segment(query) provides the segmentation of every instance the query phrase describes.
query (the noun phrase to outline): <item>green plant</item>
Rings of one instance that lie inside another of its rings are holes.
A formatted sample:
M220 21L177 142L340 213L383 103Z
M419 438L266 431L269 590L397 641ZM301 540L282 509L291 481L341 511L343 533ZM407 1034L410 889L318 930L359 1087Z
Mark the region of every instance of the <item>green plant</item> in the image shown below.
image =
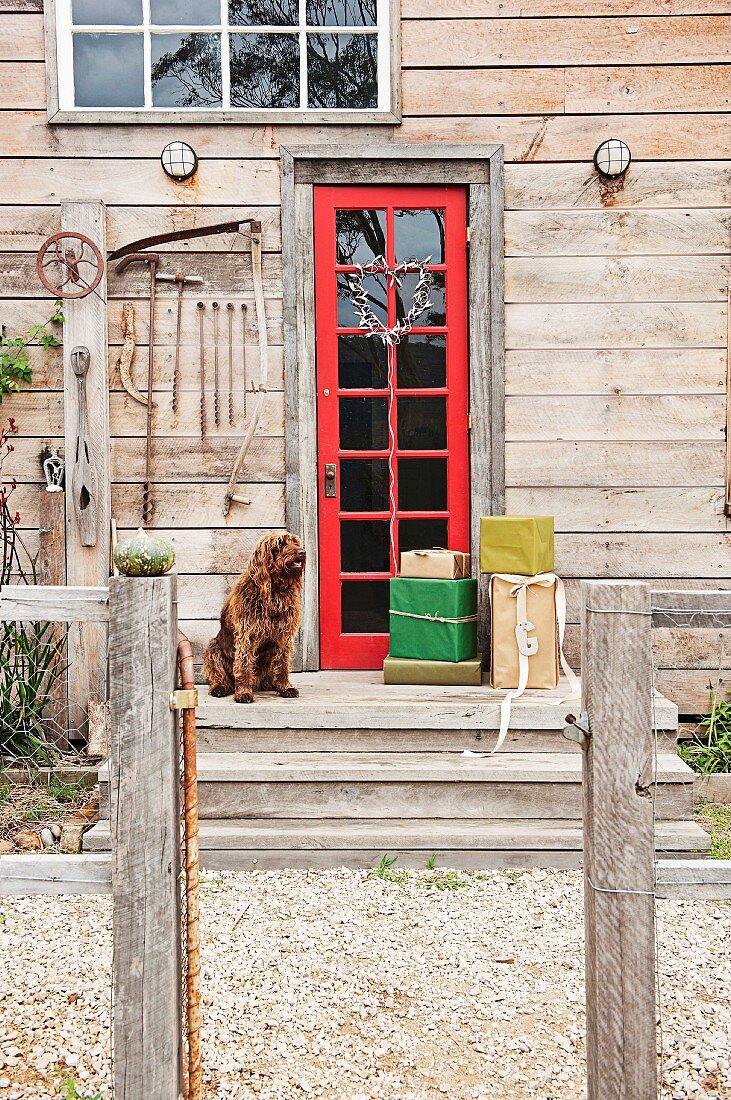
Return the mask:
M712 859L731 860L731 806L708 802L703 799L699 799L696 809L696 816L698 821L709 833L711 837L711 846L709 854Z
M61 301L57 300L50 316L44 323L30 327L26 333L13 337L8 336L4 324L0 329L0 404L4 395L19 392L21 382L30 383L31 373L27 348L29 343L36 342L45 350L62 346L57 337L46 327L52 324L62 324L64 320Z
M426 869L431 870L436 869L436 856L434 852L428 858L425 864Z
M721 699L715 691L711 688L711 712L699 724L700 733L688 744L679 746L679 754L695 771L705 775L731 771L731 698Z
M92 1096L84 1096L79 1092L75 1081L71 1078L66 1078L62 1084L60 1094L63 1100L104 1100L103 1095L101 1091L96 1093Z
M56 754L45 734L43 715L52 686L66 670L64 647L65 633L50 623L15 623L5 622L0 630L0 754L6 757L23 758L32 757L36 763L52 763Z
M386 881L401 881L401 875L392 871L393 866L396 862L398 857L385 854L381 858L378 865L371 872L372 875Z

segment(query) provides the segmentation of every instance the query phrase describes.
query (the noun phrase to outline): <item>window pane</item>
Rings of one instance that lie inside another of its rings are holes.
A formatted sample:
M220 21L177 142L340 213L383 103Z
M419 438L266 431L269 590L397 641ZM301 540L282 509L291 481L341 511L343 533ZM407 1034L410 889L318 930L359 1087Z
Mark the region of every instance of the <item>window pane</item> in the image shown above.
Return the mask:
M75 103L76 107L144 107L144 81L143 36L139 34L123 34L77 34L73 37Z
M142 0L115 0L115 4L110 4L108 0L72 0L72 22L76 25L92 24L121 25L137 25L143 22Z
M376 26L376 0L307 0L306 7L306 17L308 25L347 26Z
M353 299L355 291L351 283L352 275L340 272L337 276L338 310L338 324L342 327L358 327L360 323L360 312ZM367 274L363 276L362 285L367 297L368 303L379 322L385 325L387 321L387 291L385 274Z
M355 35L343 34L307 34L308 100L308 106L312 108L346 108L357 109L376 108L378 103L377 60L377 34L364 33Z
M365 388L386 388L388 381L387 349L382 340L376 336L370 337L354 335L339 335L338 340L338 364L339 386L344 389Z
M231 25L272 26L289 26L298 24L298 5L297 0L229 0L229 20Z
M445 263L444 244L444 209L430 209L428 210L394 210L394 237L395 253L397 262L415 258L424 259L429 257L432 264Z
M445 511L447 507L447 458L417 458L415 459L399 459L398 464L398 506L401 511Z
M446 383L446 335L417 334L411 333L397 345L397 385L401 388L429 388L444 387Z
M158 107L220 107L222 103L220 47L220 34L191 33L182 35L168 34L151 34L152 62L152 84L153 106Z
M337 260L338 264L370 264L377 256L386 255L386 216L384 210L337 210L336 214Z
M387 398L341 398L339 404L340 444L341 450L362 450L366 451L385 450L388 444Z
M445 311L445 272L432 272L433 282L430 293L431 306L414 318L413 323L416 327L444 326L446 318ZM401 286L396 285L396 310L398 319L402 320L411 308L414 293L419 277L418 272L409 272L402 277Z
M230 61L231 103L233 107L289 108L299 107L299 43L296 34L230 34Z
M447 440L446 415L446 397L400 397L397 402L397 424L399 448L407 450L446 450Z
M151 23L156 24L189 25L214 25L220 22L221 9L218 0L151 0Z
M387 634L389 630L389 581L342 581L341 589L342 632L348 634Z
M384 520L354 520L341 522L341 570L348 573L367 572L390 572L389 534L389 522Z
M340 463L340 507L343 512L358 512L389 511L389 476L387 459L343 459Z
M447 548L448 538L448 521L444 519L411 519L399 521L399 552L402 553L418 549L429 549L437 547Z

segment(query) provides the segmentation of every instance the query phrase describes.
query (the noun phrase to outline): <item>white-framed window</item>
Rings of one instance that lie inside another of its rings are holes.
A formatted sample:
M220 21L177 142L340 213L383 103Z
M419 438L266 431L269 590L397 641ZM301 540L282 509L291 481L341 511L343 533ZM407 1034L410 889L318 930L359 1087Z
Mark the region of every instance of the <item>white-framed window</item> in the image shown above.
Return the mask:
M55 0L58 110L63 113L110 113L201 112L270 113L286 117L294 113L341 114L387 112L391 109L391 68L388 0Z

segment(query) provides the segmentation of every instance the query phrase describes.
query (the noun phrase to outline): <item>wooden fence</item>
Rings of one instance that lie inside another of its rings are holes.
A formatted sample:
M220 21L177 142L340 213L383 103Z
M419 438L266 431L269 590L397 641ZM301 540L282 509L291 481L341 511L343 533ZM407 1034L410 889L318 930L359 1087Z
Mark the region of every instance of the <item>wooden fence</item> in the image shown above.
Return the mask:
M108 588L11 587L0 592L0 620L109 624L109 689L112 735L109 782L112 855L0 856L0 894L67 893L110 893L113 897L113 1071L115 1100L179 1100L183 1090L183 1034L181 1010L181 933L180 752L175 704L177 637L176 577L144 578L111 577Z
M654 689L651 626L731 626L731 601L727 592L651 592L649 585L638 582L587 581L582 584L582 715L568 732L583 744L585 934L588 1100L650 1100L658 1095L655 898L731 898L731 861L655 859L655 837L657 758L653 717Z

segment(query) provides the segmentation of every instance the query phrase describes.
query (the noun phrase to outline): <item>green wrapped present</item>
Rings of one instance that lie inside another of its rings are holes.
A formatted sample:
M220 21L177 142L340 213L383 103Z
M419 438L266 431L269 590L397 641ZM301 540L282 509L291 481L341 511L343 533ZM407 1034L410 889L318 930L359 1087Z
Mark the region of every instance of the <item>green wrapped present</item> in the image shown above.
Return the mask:
M412 659L387 656L384 661L384 684L480 686L482 682L482 659L479 653L475 658L457 662Z
M497 515L480 518L480 569L482 573L533 576L554 570L554 516L533 516Z
M476 658L477 650L477 581L472 579L432 579L395 577L390 580L390 657L458 663Z

